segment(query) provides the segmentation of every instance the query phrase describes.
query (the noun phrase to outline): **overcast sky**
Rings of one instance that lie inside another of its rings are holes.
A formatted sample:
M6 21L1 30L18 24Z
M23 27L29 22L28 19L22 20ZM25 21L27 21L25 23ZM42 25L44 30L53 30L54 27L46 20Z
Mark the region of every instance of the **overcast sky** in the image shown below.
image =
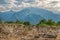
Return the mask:
M19 11L23 9L23 8L30 7L34 7L43 8L51 11L60 12L60 0L0 0L0 12L4 12L12 10L13 11Z

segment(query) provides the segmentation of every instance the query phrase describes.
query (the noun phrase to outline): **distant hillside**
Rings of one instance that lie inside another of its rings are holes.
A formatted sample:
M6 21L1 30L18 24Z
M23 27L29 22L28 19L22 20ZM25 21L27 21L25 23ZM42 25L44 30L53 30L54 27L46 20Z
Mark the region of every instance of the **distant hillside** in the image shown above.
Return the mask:
M0 20L3 21L17 21L15 20L24 21L28 21L32 24L37 24L40 20L44 19L49 20L47 19L51 19L56 22L60 21L60 15L58 15L50 11L40 8L37 8L29 7L27 8L26 8L20 11L16 12L11 11L3 13L0 12Z

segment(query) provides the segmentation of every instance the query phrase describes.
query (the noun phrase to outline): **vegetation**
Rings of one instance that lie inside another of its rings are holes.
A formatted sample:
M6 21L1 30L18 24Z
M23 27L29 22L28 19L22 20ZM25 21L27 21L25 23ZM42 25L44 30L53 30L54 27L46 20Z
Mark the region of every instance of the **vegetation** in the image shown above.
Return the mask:
M56 23L50 19L51 20L48 20L46 24L50 26L55 25L56 25Z
M0 23L1 24L2 24L1 20Z
M30 23L29 22L25 22L22 24L26 25L30 25Z
M35 25L37 26L41 26L45 27L52 26L60 26L60 22L55 22L50 19L48 20L42 19L44 20L42 20L37 24ZM6 23L15 24L13 23L20 24L27 25L27 26L31 25L30 22L26 21L27 22L21 22L17 20L16 22L8 21L4 22ZM2 24L2 21L0 21L0 24Z
M48 21L44 19L42 20L36 25L39 26L47 27L52 26L60 26L60 22L57 22L57 23L50 19Z
M40 21L37 25L38 26L49 26L45 23L48 22L44 19Z
M15 23L11 21L6 21L8 22L3 22L6 23Z
M55 26L60 26L60 22L59 22L55 24L57 25Z
M17 20L15 23L22 24L24 23Z

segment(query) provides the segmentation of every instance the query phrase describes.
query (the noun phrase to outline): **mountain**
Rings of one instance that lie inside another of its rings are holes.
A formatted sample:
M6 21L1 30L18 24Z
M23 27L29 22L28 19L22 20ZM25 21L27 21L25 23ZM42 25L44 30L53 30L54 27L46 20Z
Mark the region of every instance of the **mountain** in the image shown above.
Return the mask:
M3 21L16 21L16 18L13 14L15 13L12 11L7 12L1 13L0 11L0 20Z
M30 14L26 16L26 18L25 16L23 20L28 21L32 24L34 24L38 23L43 19L45 19L39 15L35 14Z
M11 11L3 13L0 12L0 17L1 21L17 21L15 20L24 21L28 21L32 24L37 24L40 20L44 19L49 20L47 19L51 19L56 22L60 21L60 15L53 13L55 12L49 11L45 9L39 8L29 7L27 8L26 8L20 11L16 12Z

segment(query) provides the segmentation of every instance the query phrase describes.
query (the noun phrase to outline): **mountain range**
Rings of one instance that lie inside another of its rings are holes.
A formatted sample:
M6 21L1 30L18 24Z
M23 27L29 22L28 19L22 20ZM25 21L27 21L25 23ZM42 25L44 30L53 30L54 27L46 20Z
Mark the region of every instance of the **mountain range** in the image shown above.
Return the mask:
M23 22L28 21L32 24L36 24L39 23L40 20L44 19L49 20L47 19L51 19L56 22L60 21L60 15L53 13L55 12L49 11L45 9L40 8L28 7L29 8L25 8L17 12L12 11L4 12L0 12L0 20L4 22L7 21L13 21L14 22L18 20L21 21L25 21Z

